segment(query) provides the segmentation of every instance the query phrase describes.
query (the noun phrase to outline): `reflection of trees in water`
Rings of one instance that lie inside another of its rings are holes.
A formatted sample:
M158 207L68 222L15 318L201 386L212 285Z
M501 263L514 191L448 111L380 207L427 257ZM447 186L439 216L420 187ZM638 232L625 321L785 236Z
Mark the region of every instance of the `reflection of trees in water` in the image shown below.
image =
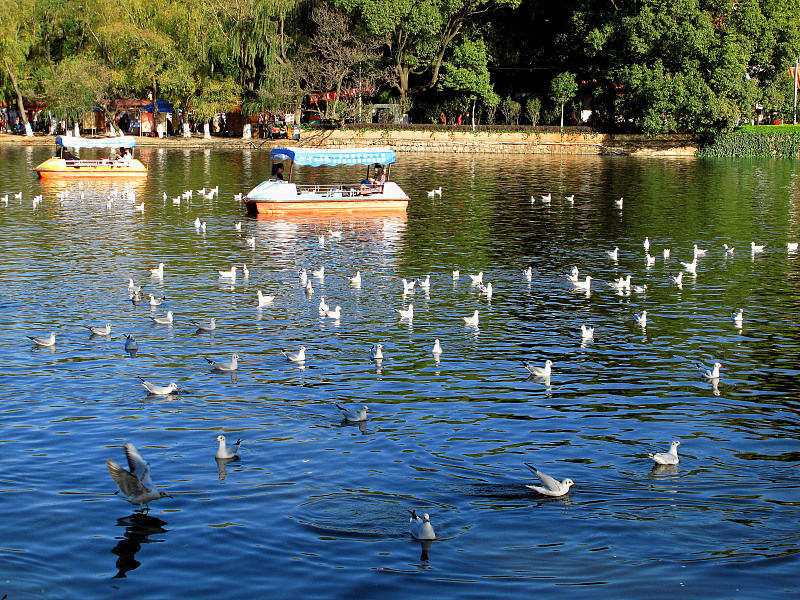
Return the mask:
M126 526L125 535L111 551L119 557L116 562L118 571L114 578L121 578L126 577L126 573L139 567L141 563L135 559L135 554L140 550L143 543L160 542L164 539L148 539L153 535L168 532L164 528L166 522L143 513L135 513L127 517L118 519L117 526Z

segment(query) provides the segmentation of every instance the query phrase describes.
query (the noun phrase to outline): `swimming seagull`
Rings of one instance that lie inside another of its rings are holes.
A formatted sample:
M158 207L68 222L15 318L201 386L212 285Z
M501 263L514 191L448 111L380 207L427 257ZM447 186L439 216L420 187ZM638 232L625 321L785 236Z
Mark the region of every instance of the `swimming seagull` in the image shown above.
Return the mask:
M571 479L567 478L560 482L552 477L540 471L533 465L529 463L524 463L528 468L535 473L537 477L541 480L543 486L528 485L524 486L533 490L540 494L553 497L558 497L566 495L570 490L571 486L576 485Z
M154 306L153 307L161 305L166 298L167 297L163 296L160 298L156 298L153 294L149 294L149 302L150 306Z
M337 403L335 405L342 413L344 419L349 422L363 422L367 420L367 414L368 408L366 405L361 407L360 410L350 410L343 407Z
M585 325L581 325L581 334L582 340L589 340L593 339L595 328Z
M210 359L206 358L207 362L215 369L221 371L233 371L237 370L238 366L238 361L239 357L237 353L233 353L230 360L218 361L214 361Z
M246 243L251 249L255 249L256 241L256 240L255 236L244 237Z
M130 280L129 278L128 289L129 293L134 294L138 294L141 290L141 286L136 286L134 283L132 277Z
M304 291L306 295L310 296L314 294L314 290L312 284L310 280L306 280L305 284L304 285Z
M362 281L362 279L360 271L357 271L355 275L351 277L348 277L350 284L356 286L360 286Z
M148 317L156 324L160 324L164 325L173 323L173 312L168 310L164 317L150 316Z
M475 327L477 328L479 325L479 311L475 310L472 316L463 317L466 326Z
M261 290L257 290L257 308L261 308L266 306L274 301L275 297L274 295L264 295Z
M437 538L430 522L430 517L426 512L421 518L412 510L408 510L411 515L410 520L410 532L413 537L418 540L433 540Z
M491 282L490 282L485 285L480 285L479 288L480 292L487 296L487 300L491 300L493 293L493 287Z
M111 324L107 323L101 327L97 327L86 325L85 327L91 331L92 335L101 336L106 336L110 334L111 328Z
M650 246L649 236L646 236L645 240L643 242L643 246L645 250L646 253L649 254L649 250Z
M688 262L680 261L683 266L685 271L691 274L696 275L697 261L697 257L695 257L692 262L686 263Z
M328 233L329 233L331 238L342 238L342 230L330 230L329 228Z
M330 319L339 320L341 316L341 307L337 305L334 309L328 309L325 314L325 317Z
M145 380L141 376L136 376L151 395L162 396L168 395L175 391L179 390L178 386L175 382L171 382L166 386L154 384Z
M706 367L698 363L696 365L700 371L701 375L704 379L713 380L718 380L720 377L720 368L723 366L718 362L714 362L713 368L709 369Z
M575 197L573 193L572 195L564 197L566 198L564 199L572 205L574 204L574 201Z
M408 308L406 309L396 309L399 315L400 320L404 319L412 322L414 313L413 304L409 303Z
M693 247L694 257L701 257L706 255L708 250L704 249L700 249L696 243Z
M523 364L528 372L534 377L546 379L551 376L551 369L553 362L549 359L545 361L544 367L538 367L527 362L523 361Z
M734 252L734 247L729 247L726 243L724 244L723 245L724 249L724 253L726 257L728 256L732 256Z
M383 347L381 343L376 343L378 344L373 344L370 350L370 358L374 360L378 360L383 359L382 347Z
M540 197L543 204L548 204L548 206L551 202L551 194L549 193Z
M151 268L150 271L151 277L160 278L158 279L163 279L164 273L164 263L162 262L163 263L159 263L158 267L154 268Z
M618 260L618 256L619 248L615 246L614 250L608 251L606 251L606 253L612 260L616 261Z
M249 270L246 264L242 264L242 268L243 276L244 279L248 279L249 277Z
M194 321L189 321L197 327L197 332L202 333L204 332L207 333L213 332L216 328L216 319L211 317L209 324L204 324L198 323Z
M573 266L570 273L566 276L566 277L569 281L573 283L577 283L579 279L579 270L577 266Z
M327 313L330 308L328 304L326 303L325 298L326 297L321 297L319 302L318 309L319 314L323 316Z
M433 347L431 352L434 356L434 358L438 360L438 358L442 353L442 347L439 339L435 339Z
M218 459L228 459L235 458L238 452L241 443L241 439L238 439L232 446L226 446L226 437L220 434L215 438L219 444L215 456Z
M150 477L150 464L144 460L131 443L126 443L124 447L128 463L129 470L125 470L112 459L107 459L106 465L112 478L116 483L123 498L131 503L140 507L145 506L150 502L166 497L173 498L167 492L157 490Z
M322 266L318 269L314 270L311 271L312 276L313 276L320 279L324 279L325 272L325 268L326 267Z
M665 248L664 250L663 248L663 257L665 260L669 258L670 256L671 251L669 248Z
M26 336L32 341L39 346L46 347L51 347L55 345L55 333L51 332L47 338L43 338L31 336Z
M532 268L533 267L529 266L523 271L523 274L527 281L530 282L532 281Z
M419 286L421 290L429 291L430 289L431 284L430 279L430 275L427 275L425 279L423 280L418 281Z
M219 270L218 272L220 278L236 280L236 272L237 268L234 264L229 271Z
M578 280L572 283L576 289L582 289L588 292L590 291L591 281L592 277L587 275L584 281Z
M136 340L131 335L125 334L124 350L129 353L134 352L138 350L138 344Z
M646 267L649 268L655 265L656 261L656 258L648 253L646 255Z
M288 361L292 362L301 363L305 361L305 355L306 347L301 345L298 351L293 353L288 353L282 349L281 353Z
M476 285L475 286L479 285L483 283L483 273L482 271L475 275L469 274L469 278L470 277L472 281L472 285Z
M731 318L734 324L739 327L742 327L743 321L743 309L740 308L735 312L731 314Z
M655 463L663 465L675 465L679 463L679 459L677 451L678 446L682 443L676 440L671 443L669 451L665 453L661 453L647 454Z
M614 200L614 202L615 208L620 209L624 208L623 207L623 197L621 197L617 200Z
M649 285L646 284L642 285L633 285L631 289L635 293L644 293L648 290L648 286Z
M787 252L792 253L798 252L799 246L800 248L800 243L796 242L787 242Z
M452 278L454 281L459 279L460 277L460 270L452 270Z
M403 293L404 295L410 293L412 293L415 286L417 282L416 280L408 281L404 278L402 280L403 289Z
M647 324L647 311L643 311L640 313L634 313L634 321L644 329Z
M241 221L234 223L234 227L236 231L242 231L242 226Z
M439 188L432 190L427 191L428 198L429 197L433 197L437 195L441 197L442 193L442 187L440 186Z
M670 276L671 281L680 289L682 288L682 282L683 272L679 272L677 276Z
M765 245L756 245L754 241L753 243L751 240L751 252L753 255L758 253L762 253L765 249Z

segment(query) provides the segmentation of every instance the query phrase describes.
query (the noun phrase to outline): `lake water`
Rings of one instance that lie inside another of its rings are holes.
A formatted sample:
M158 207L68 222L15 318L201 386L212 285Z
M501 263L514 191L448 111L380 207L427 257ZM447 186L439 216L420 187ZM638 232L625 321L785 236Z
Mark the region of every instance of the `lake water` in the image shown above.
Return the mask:
M0 593L10 598L177 598L181 597L442 598L548 597L552 598L797 597L800 562L800 255L787 253L786 242L800 240L800 167L792 161L643 160L620 157L533 157L401 155L391 174L411 197L407 215L253 221L234 197L266 178L266 152L142 149L151 173L145 182L39 182L33 169L51 150L0 146L0 194L23 192L0 207L0 359L3 365L0 413ZM151 464L154 483L171 494L142 516L118 495L104 463L109 457L124 465L123 442L131 441ZM564 498L543 498L524 486L538 482L525 464L578 484ZM409 537L408 509L430 513L438 540L422 544ZM218 433L243 440L240 460L220 465L214 458ZM161 196L218 185L219 198L175 205ZM655 469L647 453L665 451L672 439L681 440L679 466ZM679 290L670 280L691 257L694 243L709 251ZM362 169L299 171L301 180L361 179ZM148 397L136 376L182 387L173 397ZM564 276L574 264L594 278L591 295L576 291ZM370 408L367 424L344 424L335 403ZM235 376L209 370L206 358L223 359L235 351L242 358ZM554 361L550 385L528 377L521 361L541 364ZM325 265L325 281L313 277L314 296L303 294L296 273ZM647 293L619 295L606 282L629 274ZM431 278L431 289L403 296L400 278ZM217 270L247 263L250 280L220 281ZM723 363L719 384L703 380L695 364ZM25 336L58 332L54 349L36 348ZM490 302L467 277L480 271L495 290ZM339 322L319 317L320 296L343 311ZM305 365L288 364L279 351L308 348ZM191 322L218 318L215 334L198 334ZM133 358L123 351L123 333L135 335L141 348ZM144 286L141 304L129 301L127 278ZM109 337L91 337L84 325L112 324ZM174 310L173 326L154 325L148 317ZM378 366L369 359L369 347L380 341L386 358ZM257 289L277 296L273 305L256 309ZM399 321L396 309L415 304L414 322ZM647 269L642 242L647 235L657 263ZM582 344L580 324L596 326L594 340ZM148 277L157 262L166 263L163 282ZM146 293L167 297L164 305L151 311ZM736 328L729 315L743 307L744 327ZM436 337L444 348L438 363L429 352ZM647 328L634 324L634 312L648 312ZM750 256L750 241L767 245L762 255ZM363 274L361 289L348 284L357 269ZM478 329L462 320L479 309ZM196 216L208 223L205 234L192 227ZM135 211L129 190L146 208ZM618 245L618 263L605 254ZM442 185L441 199L425 193ZM550 208L537 198L552 192ZM575 193L574 208L562 199ZM255 235L254 251L243 241Z

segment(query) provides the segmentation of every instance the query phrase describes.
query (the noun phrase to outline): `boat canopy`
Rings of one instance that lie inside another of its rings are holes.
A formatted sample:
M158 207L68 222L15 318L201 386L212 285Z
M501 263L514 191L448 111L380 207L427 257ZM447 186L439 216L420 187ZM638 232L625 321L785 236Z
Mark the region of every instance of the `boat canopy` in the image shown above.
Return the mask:
M381 164L382 165L395 164L396 156L394 151L385 147L329 149L307 148L272 148L270 155L272 159L281 160L291 160L294 164L313 167L324 166Z
M132 136L127 136L103 138L87 138L68 136L56 136L56 146L75 148L134 148L136 145L136 139Z

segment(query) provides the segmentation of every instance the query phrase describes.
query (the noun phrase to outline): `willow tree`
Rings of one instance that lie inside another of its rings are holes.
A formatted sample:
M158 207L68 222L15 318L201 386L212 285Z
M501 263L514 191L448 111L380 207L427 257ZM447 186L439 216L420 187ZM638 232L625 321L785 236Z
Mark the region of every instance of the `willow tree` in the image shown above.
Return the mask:
M26 135L32 137L33 133L25 111L23 93L30 84L27 57L34 40L34 25L31 21L26 22L25 15L31 14L10 2L0 2L0 66L2 70L4 87L10 84L15 97L20 117L24 126Z

